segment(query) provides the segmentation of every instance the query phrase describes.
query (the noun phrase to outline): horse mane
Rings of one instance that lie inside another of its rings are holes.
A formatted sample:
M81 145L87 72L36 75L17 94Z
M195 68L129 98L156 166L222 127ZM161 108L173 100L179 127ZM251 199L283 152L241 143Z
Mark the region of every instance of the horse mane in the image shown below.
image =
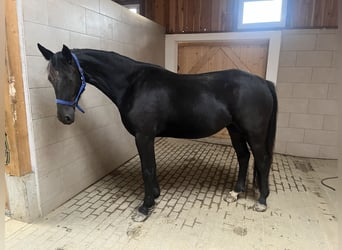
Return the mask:
M118 57L126 61L134 64L139 65L147 66L160 69L165 69L164 67L157 65L149 63L136 60L126 56L113 51L109 51L92 49L72 49L72 53L73 52L77 54L79 53L82 54L86 54L89 52L93 53L102 54L110 57L111 56Z

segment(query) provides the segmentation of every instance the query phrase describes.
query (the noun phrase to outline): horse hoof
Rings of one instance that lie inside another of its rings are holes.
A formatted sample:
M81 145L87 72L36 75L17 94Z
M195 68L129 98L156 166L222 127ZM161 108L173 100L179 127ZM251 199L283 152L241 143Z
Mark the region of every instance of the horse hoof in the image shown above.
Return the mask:
M149 216L148 214L146 215L142 213L137 210L133 216L132 215L132 220L135 222L142 222L146 221Z
M156 205L157 204L161 201L161 196L158 197L154 199L156 200L154 200Z
M265 212L267 209L267 205L259 203L260 202L256 202L254 206L254 211L259 212Z
M230 191L224 200L228 202L228 203L232 203L237 201L238 199L238 195L240 194L234 191Z
M141 206L137 208L135 213L132 217L133 221L138 222L142 222L146 220L151 214L155 206L155 205L152 206L148 208L143 206Z

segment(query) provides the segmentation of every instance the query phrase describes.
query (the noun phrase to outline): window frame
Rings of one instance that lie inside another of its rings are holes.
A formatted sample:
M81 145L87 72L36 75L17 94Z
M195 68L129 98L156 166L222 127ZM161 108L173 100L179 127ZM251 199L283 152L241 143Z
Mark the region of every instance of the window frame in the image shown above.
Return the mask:
M284 28L286 24L287 8L287 0L282 0L281 18L279 22L268 22L252 23L248 23L246 24L242 23L243 19L243 11L244 3L247 2L251 2L266 1L264 0L239 0L238 3L238 14L237 29L240 30L262 29L263 29Z

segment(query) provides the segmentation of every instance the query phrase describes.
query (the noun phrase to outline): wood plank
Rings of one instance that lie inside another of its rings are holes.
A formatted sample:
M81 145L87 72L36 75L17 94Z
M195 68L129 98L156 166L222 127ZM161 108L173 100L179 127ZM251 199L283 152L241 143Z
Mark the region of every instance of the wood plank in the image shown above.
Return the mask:
M214 57L217 52L218 52L219 48L219 47L214 46L216 47L212 47L201 57L189 71L189 74L194 74L199 72L199 71L204 65L206 63L213 57Z
M210 26L210 30L208 30L208 32L210 31L212 32L219 31L219 22L220 18L218 18L218 16L220 5L220 0L212 0L212 6L210 10L211 10L210 16L211 16Z
M214 71L222 70L233 69L237 68L233 61L225 55L224 50L223 52L223 47L220 47L219 51L217 52L215 56L211 58L208 62L208 67L207 72Z
M314 2L311 0L295 0L297 1L289 0L290 4L288 7L288 14L287 23L288 27L293 28L297 28L312 27L312 17L314 10Z
M313 27L317 27L318 26L323 25L324 21L324 16L326 5L326 1L318 0L315 3L313 17L312 24L313 22Z
M11 157L12 161L6 168L6 172L11 175L20 176L32 172L28 137L26 110L23 83L20 52L18 28L16 2L15 0L6 0L6 12L5 16L6 24L6 35L8 55L7 65L12 84L12 96L8 95L10 87L9 84L5 84L5 107L6 113L5 128L8 134L11 150ZM15 88L15 95L13 91Z
M194 23L196 18L196 11L195 7L196 3L195 4L194 0L184 0L183 3L184 8L183 6L184 11L182 12L184 21L183 27L183 31L186 33L196 32L195 31L195 27Z
M166 29L168 33L179 33L179 32L176 27L177 25L176 21L178 17L177 5L177 1L168 1L169 5L169 9L168 24L169 25Z
M147 13L148 17L157 22L165 26L168 33L217 32L225 32L236 31L238 7L238 1L234 0L158 0L145 0L146 9L152 9L151 11L159 13ZM286 28L336 28L338 19L338 0L288 0ZM152 1L154 8L149 7Z
M334 0L316 0L316 4L314 9L313 22L312 27L322 28L325 27L337 27L338 11L337 12L338 6L338 2Z
M237 69L240 69L248 72L252 72L251 71L249 68L239 57L233 50L231 47L225 46L227 47L222 48L222 50L227 57L233 62Z
M8 59L9 61L8 51L6 47L6 57L5 61L7 70L6 79L8 81L4 84L4 88L5 118L5 127L7 143L7 150L9 150L9 156L8 154L9 161L6 167L6 173L11 175L20 176L19 166L18 151L16 141L16 133L13 120L15 119L13 116L15 109L15 100L12 100L10 93L10 86L12 87L13 83L11 83L11 79L9 77L10 74L9 69L9 65Z
M289 28L336 28L337 26L338 15L337 8L338 4L338 0L288 0L287 23L286 27Z
M323 24L320 25L320 27L333 27L337 28L338 16L338 2L335 0L329 0L325 1L325 7L324 20ZM341 12L340 14L342 14ZM341 2L340 3L341 5Z
M195 64L198 61L202 58L204 54L206 54L208 50L207 46L198 45L190 46L182 46L182 44L179 45L178 54L178 61L179 71L177 72L184 74L189 74L191 69Z
M201 1L199 0L192 0L188 2L191 3L190 6L193 10L192 26L192 30L189 31L191 32L199 32L201 31L200 27L201 13Z
M154 9L153 7L155 14L155 18L156 22L160 24L164 24L165 26L165 8L164 3L165 5L165 0L154 0Z
M200 0L200 15L199 13L200 26L199 28L200 32L206 32L211 31L211 18L212 9L211 11L212 5L212 1L204 0Z
M220 5L217 15L218 13L219 21L219 25L218 29L224 31L226 31L227 13L227 1L221 0L219 4L220 4L219 7Z
M232 0L228 0L227 3L227 9L225 27L225 31L235 31L237 30L238 12L238 1Z
M184 1L187 1L185 0L179 0L175 1L177 5L177 11L175 16L176 20L176 29L177 33L183 33L185 32L184 27L184 15L185 11L184 9L185 5Z

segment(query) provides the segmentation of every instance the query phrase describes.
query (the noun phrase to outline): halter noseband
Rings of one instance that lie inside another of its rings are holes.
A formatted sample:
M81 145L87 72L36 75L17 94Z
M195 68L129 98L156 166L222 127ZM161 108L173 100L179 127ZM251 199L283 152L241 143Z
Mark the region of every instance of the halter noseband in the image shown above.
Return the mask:
M79 62L78 59L74 53L71 53L72 56L77 66L78 70L80 74L81 82L82 82L79 90L74 101L67 101L59 99L56 99L56 103L59 104L75 107L80 111L83 113L85 113L85 112L78 104L79 100L81 95L85 89L86 85L84 73L82 68L81 67Z

